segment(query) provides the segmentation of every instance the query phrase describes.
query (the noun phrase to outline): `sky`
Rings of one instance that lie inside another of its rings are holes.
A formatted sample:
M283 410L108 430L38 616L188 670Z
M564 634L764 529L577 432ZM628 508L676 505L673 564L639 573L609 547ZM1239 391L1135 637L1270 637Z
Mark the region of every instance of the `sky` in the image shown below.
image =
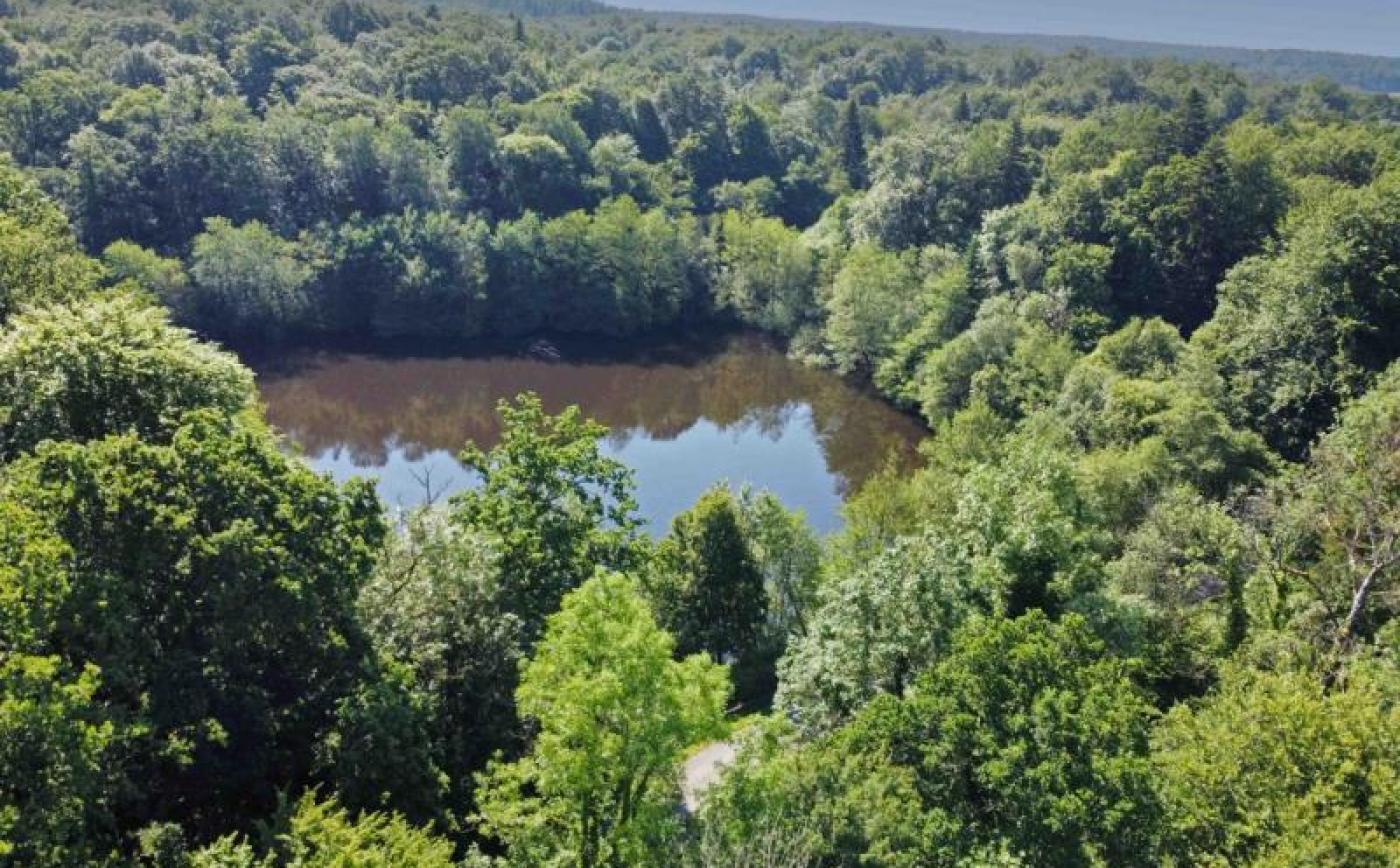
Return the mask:
M1254 48L1299 48L1400 57L1400 0L857 0L610 0L616 5L654 10L749 14L773 17L934 27L991 32L1096 36L1145 41Z

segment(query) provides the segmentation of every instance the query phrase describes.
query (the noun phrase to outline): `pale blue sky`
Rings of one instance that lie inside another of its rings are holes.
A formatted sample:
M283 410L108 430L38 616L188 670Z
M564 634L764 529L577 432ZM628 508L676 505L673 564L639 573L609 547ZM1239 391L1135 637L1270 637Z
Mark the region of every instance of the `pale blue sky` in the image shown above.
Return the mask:
M1300 48L1393 56L1400 56L1400 0L858 0L611 0L617 5L656 10L737 13L777 17L937 27L994 32L1100 36L1123 39L1254 48Z

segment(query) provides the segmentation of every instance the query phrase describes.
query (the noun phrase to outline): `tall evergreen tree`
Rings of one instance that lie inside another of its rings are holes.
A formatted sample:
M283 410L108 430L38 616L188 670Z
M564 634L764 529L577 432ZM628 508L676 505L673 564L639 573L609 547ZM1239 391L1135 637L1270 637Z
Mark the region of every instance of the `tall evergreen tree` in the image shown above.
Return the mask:
M734 165L732 173L736 179L746 181L761 177L778 175L781 169L780 159L774 147L767 123L762 116L747 104L743 104L734 113L730 120L730 136L734 150Z
M957 122L962 123L966 123L972 121L972 111L969 98L966 92L960 94L954 109L953 119Z
M857 104L853 98L846 103L841 120L841 128L842 166L851 187L857 189L863 189L868 183L866 142Z
M1003 189L1002 194L1003 204L1010 204L1021 201L1029 194L1034 178L1027 157L1024 129L1019 118L1013 118L1008 132L1003 159Z
M643 158L650 162L657 162L665 159L671 155L671 142L654 104L649 98L641 98L635 104L633 114L633 137Z
M1193 156L1199 152L1211 136L1211 127L1205 95L1197 88L1192 86L1178 110L1175 121L1178 151Z

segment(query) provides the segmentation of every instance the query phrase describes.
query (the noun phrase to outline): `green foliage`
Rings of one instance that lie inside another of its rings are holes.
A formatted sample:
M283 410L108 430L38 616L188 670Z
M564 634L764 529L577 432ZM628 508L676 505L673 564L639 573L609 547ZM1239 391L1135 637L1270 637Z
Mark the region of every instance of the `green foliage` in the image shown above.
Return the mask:
M1174 156L1168 163L1149 169L1140 186L1125 198L1118 218L1125 257L1117 266L1125 271L1129 289L1119 303L1129 311L1160 315L1191 330L1208 318L1214 306L1214 288L1229 266L1248 254L1269 231L1279 215L1269 208L1275 198L1269 191L1249 190L1247 202L1265 204L1262 215L1240 205L1244 191L1235 190L1235 167L1231 165L1222 144L1214 143L1194 157ZM1183 132L1192 142L1199 133ZM1259 222L1246 222L1253 215Z
M1258 80L1240 70L1267 66L1293 75L1316 58L1205 52L1243 67L989 45L917 34L655 18L572 0L413 5L377 0L0 3L0 236L0 861L6 864L325 865L567 864L823 865L1388 864L1396 861L1395 689L1400 149L1393 96ZM920 471L881 473L846 504L846 528L826 545L770 496L709 491L654 548L639 538L627 470L601 453L602 428L528 398L503 406L503 441L462 456L480 479L449 506L405 515L391 538L367 486L339 488L305 470L258 421L248 373L140 299L158 299L181 322L242 345L277 339L389 339L457 344L551 332L618 338L737 322L789 338L794 355L859 376L934 424ZM678 813L677 766L696 741L724 736L725 671L678 648L733 662L743 704L762 707L775 685L783 721L758 721L686 823ZM1356 79L1383 80L1370 61L1330 60ZM529 25L497 12L569 15Z
M648 864L675 832L674 801L678 794L678 766L687 747L721 734L728 687L724 669L700 657L673 661L674 642L654 621L632 579L617 574L596 576L566 597L525 669L517 697L521 713L539 723L531 752L514 763L495 763L482 779L481 812L484 831L509 845L514 859L536 864Z
M1131 681L1131 665L1108 655L1080 618L1072 616L1055 625L1037 611L1019 619L976 619L959 632L947 657L925 676L904 702L875 701L853 723L855 744L913 768L933 833L924 864L956 864L972 855L1003 848L1025 863L1045 865L1123 864L1153 861L1156 806L1152 794L1153 770L1147 754L1152 708Z
M277 864L299 868L332 868L349 862L369 868L448 868L454 864L452 844L410 824L393 815L370 814L353 817L333 801L321 801L308 794L300 800L273 848Z
M1400 768L1400 717L1395 700L1396 681L1393 669L1356 670L1343 687L1328 692L1309 674L1235 673L1198 708L1182 706L1170 713L1157 734L1154 755L1158 785L1170 821L1165 827L1165 850L1180 864L1297 864L1319 858L1316 864L1377 865L1393 861L1399 852L1396 831L1400 822Z
M693 507L673 519L669 532L656 547L653 566L646 582L646 593L652 600L659 622L675 637L679 654L707 653L717 663L734 663L740 686L740 698L746 701L754 699L749 670L758 664L767 617L767 589L743 527L739 503L726 485L706 490Z
M488 283L489 231L476 217L460 220L441 212L423 213L411 210L371 221L353 219L337 227L331 237L324 239L328 263L311 295L317 303L318 326L339 334L363 334L382 339L410 337L457 340L476 337L486 330L489 312Z
M855 100L851 98L844 106L841 121L841 163L848 185L853 189L861 189L867 185L867 155L864 132L858 106Z
M104 857L100 842L113 786L105 765L113 758L114 725L103 716L96 698L101 679L94 666L70 675L57 657L30 657L7 648L0 658L0 859L10 864L56 867L97 861ZM6 579L6 592L17 590Z
M1365 371L1382 368L1394 357L1397 295L1397 195L1400 176L1392 172L1362 190L1326 188L1297 208L1285 224L1283 244L1277 254L1247 259L1233 270L1221 286L1221 312L1203 329L1197 342L1223 377L1224 404L1236 424L1256 426L1275 448L1292 458L1303 454L1310 439L1328 427L1341 400L1359 390Z
M874 246L862 245L850 250L836 276L826 303L828 318L826 336L838 368L845 371L875 367L888 354L897 338L910 330L922 313L922 281L916 255L886 252Z
M926 356L915 375L915 389L925 415L932 420L943 420L978 397L1005 417L1016 419L1044 406L1059 389L1075 359L1071 344L1066 335L1056 334L1047 321L1046 298L1032 295L1018 305L1008 296L997 296L984 303L967 329Z
M27 305L73 299L94 290L101 274L98 265L80 252L61 211L39 191L38 187L6 160L0 163L0 323Z
M969 586L967 564L952 545L934 536L901 541L866 566L825 586L803 635L794 639L780 665L780 688L774 704L807 731L825 731L847 719L878 693L902 694L920 673L945 655L955 630L971 613L985 607L976 588Z
M782 645L788 637L804 633L812 610L815 606L823 554L821 542L801 513L788 510L775 495L768 492L756 493L749 488L740 492L738 507L742 531L766 589L768 622L767 626L768 642Z
M335 701L354 684L362 642L353 614L354 592L367 574L383 528L372 493L361 485L342 492L285 456L260 425L223 420L210 411L198 411L172 431L167 443L144 443L129 433L86 444L50 443L10 465L0 480L0 503L30 508L45 524L29 545L63 544L62 583L53 587L28 653L59 657L69 668L93 664L100 670L103 716L129 726L124 762L108 771L141 785L125 793L120 815L138 819L179 815L198 828L216 830L267 803L270 782L286 786L305 780L311 747L330 723Z
M547 328L561 331L611 335L632 335L669 324L692 306L696 275L691 269L699 241L697 225L691 218L674 220L658 209L644 211L627 196L605 202L592 216L577 212L545 222L532 215L498 228L493 288L493 319L498 330L512 335Z
M340 800L350 808L363 811L395 810L415 822L438 820L449 829L452 823L442 810L450 782L447 774L438 767L431 698L417 688L412 670L404 665L390 664L369 673L353 693L341 699L336 708L336 723L321 749L320 763L335 786Z
M172 310L186 309L188 305L189 278L180 259L165 257L127 241L115 241L103 250L101 260L109 282L118 285L129 282L141 288Z
M501 440L488 453L469 443L460 456L462 464L480 476L480 485L452 498L453 520L463 527L486 534L497 549L501 606L521 619L527 637L537 637L546 619L567 592L583 583L600 567L624 570L634 564L636 522L631 491L631 474L624 466L600 453L599 442L607 429L584 418L575 406L554 417L546 413L538 397L528 394L498 407L502 422Z
M312 276L311 268L301 260L296 246L277 236L265 226L256 222L237 227L224 218L213 218L207 223L205 232L194 240L190 272L194 283L189 314L195 323L234 336L276 335L281 330L297 328L309 314L309 301L306 290Z
M692 846L691 863L707 868L768 865L921 866L926 823L913 773L869 752L852 752L852 740L842 733L808 743L795 742L783 724L766 720L747 729L740 740L738 760L706 794L700 815L701 827Z
M1245 638L1248 622L1244 593L1253 565L1244 527L1222 507L1185 488L1172 488L1154 504L1140 525L1126 538L1122 555L1107 567L1112 588L1146 610L1148 625L1134 650L1156 670L1149 673L1165 692L1197 692L1212 681L1220 661L1234 651Z
M382 13L374 7L366 3L355 0L336 0L325 9L324 22L328 32L341 42L352 43L361 34L371 32L384 26L386 22Z
M12 460L46 440L86 442L117 434L134 434L151 441L167 441L185 412L207 407L230 415L251 405L253 398L252 374L231 357L169 325L166 312L126 292L117 292L87 301L36 309L13 318L0 333L0 392L8 397L0 400L0 462Z
M498 142L503 188L510 191L518 211L535 211L547 216L558 215L582 204L577 179L579 169L572 161L564 146L547 135L515 132L503 137Z
M372 775L363 781L359 769L346 769L344 789L359 787L372 806L384 804L414 818L434 818L450 829L471 811L471 773L481 769L496 750L516 750L522 738L513 697L526 647L519 616L502 609L494 546L487 534L458 526L443 508L427 508L408 515L383 548L376 569L359 596L360 619L382 657L390 661L390 685L368 684L369 702L348 708L361 718L367 712L391 725L381 736L411 746L410 755L379 750L379 724L365 731L369 740L354 744L355 755L367 763ZM399 786L399 780L414 775L431 785ZM447 774L446 793L440 792L439 774ZM425 728L428 736L426 753L420 738Z
M798 234L775 218L757 217L731 211L721 216L718 221L715 258L718 271L714 279L715 300L719 305L732 309L742 322L783 335L791 335L814 314L816 274L814 256Z
M1319 648L1345 651L1375 638L1400 611L1400 448L1400 367L1392 366L1371 391L1344 408L1339 425L1317 442L1308 465L1281 483L1272 526L1272 558L1254 587L1261 618L1272 626L1288 625L1293 633L1315 643Z
M346 865L381 868L449 868L455 864L452 842L433 836L429 831L413 826L397 815L376 813L353 815L332 798L323 800L308 792L293 805L287 805L270 830L273 836L269 852L260 859L254 848L236 836L223 838L185 857L190 868L270 868L275 865L290 868L334 868Z

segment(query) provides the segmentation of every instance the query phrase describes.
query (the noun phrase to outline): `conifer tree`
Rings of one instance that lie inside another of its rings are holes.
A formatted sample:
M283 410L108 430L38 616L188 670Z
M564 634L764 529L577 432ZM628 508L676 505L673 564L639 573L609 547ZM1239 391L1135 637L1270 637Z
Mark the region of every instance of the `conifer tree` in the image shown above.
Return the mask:
M633 113L633 137L643 158L649 162L657 162L665 159L671 155L671 142L654 104L649 98L641 98L636 102Z
M1211 135L1210 121L1205 97L1198 88L1192 86L1178 111L1176 122L1177 147L1179 151L1192 157L1199 152Z
M842 137L842 165L850 186L855 189L862 189L868 184L867 169L867 154L864 133L855 99L850 99L844 108L841 121Z

